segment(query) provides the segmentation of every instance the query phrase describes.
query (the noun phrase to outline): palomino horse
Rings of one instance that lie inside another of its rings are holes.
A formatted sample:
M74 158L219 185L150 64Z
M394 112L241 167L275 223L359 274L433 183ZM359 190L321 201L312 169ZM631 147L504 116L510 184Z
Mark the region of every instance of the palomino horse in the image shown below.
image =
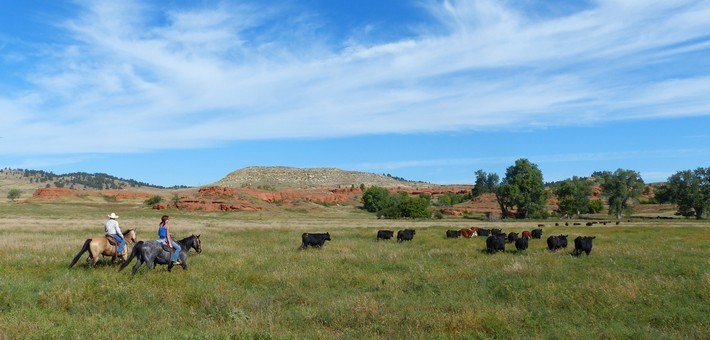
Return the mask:
M89 256L86 260L90 267L94 267L98 261L100 255L112 257L112 262L117 256L125 261L127 257L127 245L135 243L136 237L136 233L134 229L129 229L123 234L126 245L124 248L122 253L118 254L116 253L117 247L110 244L108 239L105 236L88 239L85 242L83 246L73 259L69 266L70 269L88 249L89 252Z
M148 269L152 268L153 264L168 264L168 271L172 270L171 256L171 252L164 250L162 241L157 240L151 241L139 241L133 248L130 257L120 266L119 271L120 271L130 264L134 257L137 257L137 261L132 270L132 274L135 275L140 266L145 262ZM187 256L190 248L193 248L198 254L202 252L200 235L194 235L178 241L181 247L181 250L178 258L181 263L183 270L187 270Z

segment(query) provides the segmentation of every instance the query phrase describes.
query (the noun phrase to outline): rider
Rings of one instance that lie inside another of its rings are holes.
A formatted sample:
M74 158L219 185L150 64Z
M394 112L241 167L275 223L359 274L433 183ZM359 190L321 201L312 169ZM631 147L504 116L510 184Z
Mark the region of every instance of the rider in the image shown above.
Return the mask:
M169 248L174 249L171 259L171 265L175 264L180 266L179 256L181 249L180 245L172 239L170 232L169 217L166 215L162 216L158 231L158 235L160 239L163 243L167 244Z
M108 216L109 220L107 220L104 226L105 230L105 235L110 235L114 237L118 241L119 245L117 251L117 255L122 253L126 242L125 243L124 237L120 229L119 224L117 220L120 217L113 212Z

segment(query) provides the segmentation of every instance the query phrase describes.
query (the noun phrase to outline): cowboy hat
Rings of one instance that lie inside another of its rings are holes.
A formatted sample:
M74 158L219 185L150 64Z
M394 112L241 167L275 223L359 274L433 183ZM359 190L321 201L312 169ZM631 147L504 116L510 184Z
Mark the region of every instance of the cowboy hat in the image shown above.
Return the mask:
M107 216L111 219L117 219L120 217L114 213L111 213L111 214Z

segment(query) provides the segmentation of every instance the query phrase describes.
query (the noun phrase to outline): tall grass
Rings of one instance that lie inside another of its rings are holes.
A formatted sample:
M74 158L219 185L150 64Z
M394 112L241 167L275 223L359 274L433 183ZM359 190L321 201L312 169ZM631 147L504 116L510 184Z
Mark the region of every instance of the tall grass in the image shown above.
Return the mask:
M202 235L203 254L189 253L189 271L175 270L169 274L163 265L149 272L144 266L134 278L129 267L121 273L104 261L96 268L87 268L83 259L71 270L67 266L90 230L98 227L67 224L60 219L0 218L0 279L0 338L86 338L100 336L128 338L564 338L706 338L710 312L710 234L707 227L672 227L646 226L593 228L547 227L544 234L596 235L591 256L571 257L571 249L553 253L545 250L545 240L532 240L528 251L486 255L484 239L445 239L446 222L428 221L409 224L418 230L413 242L375 241L376 227L367 227L375 222L364 220L348 228L331 227L339 222L327 220L261 228L256 214L238 222L228 215L179 215ZM332 239L321 249L298 250L302 231L330 231ZM524 224L507 224L503 231L520 231L528 227ZM143 223L153 222L148 213L131 212ZM138 239L153 239L154 228L148 228Z

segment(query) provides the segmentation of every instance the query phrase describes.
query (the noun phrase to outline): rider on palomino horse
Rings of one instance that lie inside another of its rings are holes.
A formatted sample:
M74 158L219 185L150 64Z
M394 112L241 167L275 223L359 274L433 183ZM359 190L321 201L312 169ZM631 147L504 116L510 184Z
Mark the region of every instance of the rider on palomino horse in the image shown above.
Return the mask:
M106 222L104 226L105 235L113 237L118 243L118 248L115 254L121 254L126 243L123 235L120 229L119 224L117 220L119 216L112 212L108 217L109 218Z

